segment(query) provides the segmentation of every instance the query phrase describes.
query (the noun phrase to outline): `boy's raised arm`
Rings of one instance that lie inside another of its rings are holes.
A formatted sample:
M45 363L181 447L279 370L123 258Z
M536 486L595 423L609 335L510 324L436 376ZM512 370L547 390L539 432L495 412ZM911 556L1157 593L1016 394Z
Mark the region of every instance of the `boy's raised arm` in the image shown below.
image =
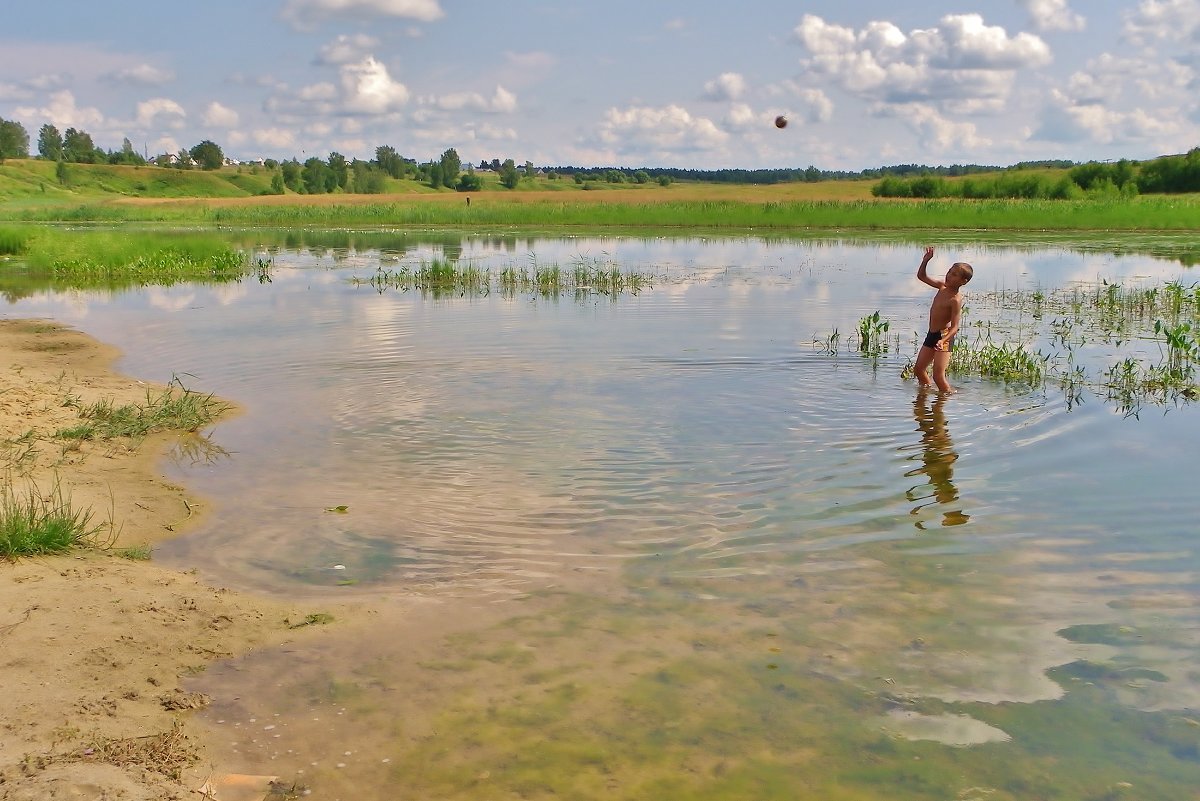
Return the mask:
M926 270L929 262L933 258L934 251L934 247L927 247L924 252L924 256L920 264L917 274L918 279L927 284L937 289L943 288L944 284L942 281L928 277Z

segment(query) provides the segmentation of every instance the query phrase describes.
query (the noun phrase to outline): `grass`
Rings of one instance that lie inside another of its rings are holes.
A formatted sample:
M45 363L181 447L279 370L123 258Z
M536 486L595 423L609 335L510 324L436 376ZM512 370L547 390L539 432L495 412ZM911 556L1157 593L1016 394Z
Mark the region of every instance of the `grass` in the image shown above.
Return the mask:
M20 278L72 289L101 288L112 289L150 284L167 286L186 281L225 282L239 280L254 268L245 253L230 246L225 238L211 234L181 234L103 230L71 230L41 226L14 227L0 226L0 253L12 256L23 262L25 269L20 276L10 273L4 283L18 283Z
M623 270L617 264L581 257L568 269L555 264L545 265L533 261L527 266L509 265L494 275L471 264L462 264L439 258L422 262L415 267L405 266L392 270L380 267L371 277L351 279L357 285L368 285L381 292L390 289L403 291L418 290L434 297L473 296L487 295L495 289L507 297L525 293L539 294L545 297L556 297L564 293L617 295L637 293L652 286L652 277L646 272Z
M198 393L184 387L179 378L174 378L168 387L156 395L148 391L145 403L116 405L110 400L104 399L79 409L81 424L57 431L56 438L68 440L103 440L121 437L140 438L155 432L168 430L194 432L209 424L227 411L228 405L212 396Z
M18 492L8 478L0 486L0 558L11 559L24 556L38 556L65 552L75 547L92 542L105 525L93 523L93 513L88 510L74 508L69 496L58 482L47 492L42 492L31 481L23 492Z

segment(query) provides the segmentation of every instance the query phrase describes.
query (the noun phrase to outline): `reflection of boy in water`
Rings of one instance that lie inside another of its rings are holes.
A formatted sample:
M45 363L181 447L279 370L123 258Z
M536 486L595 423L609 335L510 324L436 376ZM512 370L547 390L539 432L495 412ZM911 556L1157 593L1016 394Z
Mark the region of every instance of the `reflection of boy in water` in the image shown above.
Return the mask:
M911 471L907 475L925 474L934 491L932 497L937 504L947 504L958 500L959 494L953 480L953 465L958 457L949 434L944 409L946 395L941 393L936 395L930 408L927 404L929 393L922 387L914 402L914 417L921 432L922 466ZM960 525L968 521L970 517L959 510L944 512L943 525L947 526ZM918 496L914 487L908 494L911 501L924 500L930 496ZM914 508L914 514L928 504L923 502ZM924 527L918 522L917 527Z
M927 371L931 362L934 369L933 379L940 391L949 393L954 391L946 377L946 371L950 361L954 338L960 326L962 301L958 290L972 279L973 268L965 262L957 262L952 265L943 280L931 279L926 272L927 266L934 253L933 247L927 247L917 273L918 279L938 290L930 306L928 333L919 351L915 367L915 374L922 387L931 385Z

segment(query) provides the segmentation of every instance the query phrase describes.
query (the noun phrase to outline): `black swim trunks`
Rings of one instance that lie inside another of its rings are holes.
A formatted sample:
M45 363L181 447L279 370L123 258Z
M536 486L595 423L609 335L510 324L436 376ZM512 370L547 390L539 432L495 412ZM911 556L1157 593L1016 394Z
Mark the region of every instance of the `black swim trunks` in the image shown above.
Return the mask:
M951 337L943 341L943 331L929 331L924 341L923 346L938 351L948 352L952 350L955 337Z

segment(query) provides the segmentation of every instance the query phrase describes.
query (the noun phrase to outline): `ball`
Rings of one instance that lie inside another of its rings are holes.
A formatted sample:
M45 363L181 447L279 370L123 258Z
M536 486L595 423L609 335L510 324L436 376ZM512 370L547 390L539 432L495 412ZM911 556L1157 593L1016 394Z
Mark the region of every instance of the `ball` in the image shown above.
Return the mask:
M787 117L780 115L775 118L774 123L776 127L781 129L786 127L788 123Z

